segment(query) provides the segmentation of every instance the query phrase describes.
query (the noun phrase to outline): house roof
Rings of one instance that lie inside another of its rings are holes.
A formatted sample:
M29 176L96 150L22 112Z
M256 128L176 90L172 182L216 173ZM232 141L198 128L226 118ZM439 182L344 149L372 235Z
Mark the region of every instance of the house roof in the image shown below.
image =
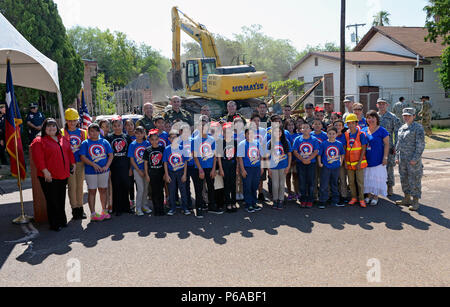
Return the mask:
M354 51L361 51L373 37L375 34L379 33L383 35L415 54L424 57L437 57L441 56L442 52L445 47L442 43L443 39L440 37L437 38L436 43L430 42L424 39L428 34L427 28L421 27L402 27L380 26L372 27L367 34L363 37L359 43L354 49Z
M354 65L416 65L417 60L414 58L392 54L384 52L374 51L354 51L352 52L346 52L345 55L346 63ZM290 71L285 75L286 78L296 69L311 56L316 56L338 61L340 61L340 52L310 52L294 65Z

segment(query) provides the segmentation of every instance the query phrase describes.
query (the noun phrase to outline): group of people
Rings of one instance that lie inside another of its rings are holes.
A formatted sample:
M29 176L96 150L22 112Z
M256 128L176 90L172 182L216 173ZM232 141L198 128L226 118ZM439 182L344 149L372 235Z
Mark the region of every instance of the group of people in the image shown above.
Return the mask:
M250 213L262 210L265 199L262 185L266 180L273 209L282 210L288 200L295 200L303 208L351 205L377 205L379 197L391 194L394 183L393 171L395 164L399 165L401 182L405 197L396 204L409 206L409 210L418 210L421 195L422 155L425 146L423 126L414 122L415 109L405 108L402 114L403 126L398 117L388 111L388 102L382 98L377 101L378 112L372 110L364 114L362 105L346 98L347 113L343 115L332 110L332 101L325 101L323 109L310 104L305 105L306 117L293 116L289 105L284 107L282 116L276 115L268 116L266 103L261 102L248 120L236 112L237 106L234 101L227 102L227 114L220 119L212 120L207 106L202 107L201 114L194 120L189 112L182 109L180 97L174 96L170 102L172 109L160 116L153 116L153 107L150 102L144 105L144 117L135 124L132 119L125 122L118 116L112 120L91 124L87 131L79 128L79 116L77 110L69 109L65 112L66 126L60 130L55 119L47 119L43 122L41 135L31 143L32 156L38 171L38 176L47 201L48 215L51 229L58 230L67 225L64 206L67 185L74 220L87 218L83 208L83 182L87 183L91 222L111 219L112 214L132 213L141 216L152 212L156 215L175 215L179 206L184 215L194 214L200 219L207 213L221 214L238 210L238 201L243 201L245 210ZM98 190L100 196L101 212L96 212L96 196ZM191 181L195 189L191 194Z

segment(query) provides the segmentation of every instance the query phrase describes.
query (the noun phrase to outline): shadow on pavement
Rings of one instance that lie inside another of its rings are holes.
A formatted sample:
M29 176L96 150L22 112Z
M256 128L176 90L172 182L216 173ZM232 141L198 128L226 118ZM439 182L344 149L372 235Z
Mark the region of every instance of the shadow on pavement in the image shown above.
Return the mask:
M351 206L340 208L332 207L322 210L316 208L310 209L302 209L293 203L287 205L283 211L272 210L270 205L265 205L262 211L250 214L241 209L239 212L218 216L208 213L203 220L196 219L193 215L187 217L178 212L175 216L153 217L137 217L133 215L125 214L119 217L113 216L112 220L98 223L90 222L84 230L80 221L70 221L68 227L59 232L48 231L48 225L39 225L40 235L27 244L27 248L16 260L33 265L38 265L51 255L63 255L69 253L72 249L71 244L77 242L88 248L95 248L99 241L110 237L112 241L122 241L127 233L136 233L141 237L148 237L153 236L157 239L164 239L170 234L176 234L181 241L196 235L207 240L212 240L215 244L222 245L227 243L227 235L238 234L251 240L255 231L265 231L268 235L278 236L278 227L290 227L304 233L312 233L315 223L328 224L337 230L344 230L346 225L358 226L364 230L374 230L373 224L383 224L390 230L402 230L406 224L419 230L428 230L431 224L416 219L412 213L395 205L391 201L382 199L377 207L361 208L357 206ZM17 216L9 215L0 217L0 247L0 269L15 245L4 242L12 237L17 238L24 235L19 226L13 225L10 221ZM427 217L430 221L446 228L450 228L450 220L443 216L443 211L423 205L418 214ZM5 211L4 207L15 207L19 204L12 204L0 207Z

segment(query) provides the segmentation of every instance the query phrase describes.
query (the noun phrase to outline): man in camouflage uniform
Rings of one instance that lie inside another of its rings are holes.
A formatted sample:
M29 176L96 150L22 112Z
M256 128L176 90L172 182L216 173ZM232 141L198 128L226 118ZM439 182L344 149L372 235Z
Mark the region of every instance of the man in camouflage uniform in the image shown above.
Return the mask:
M353 114L353 105L355 101L353 96L347 95L349 96L345 96L344 101L343 101L345 105L346 111L343 116L343 121L345 122L347 117L349 114Z
M170 100L171 106L172 104L172 109L163 114L163 117L165 121L171 123L171 124L177 119L187 123L191 126L195 125L194 124L192 115L187 111L181 108L181 98L178 96L173 96Z
M153 105L150 103L146 103L143 107L144 117L136 122L136 127L142 126L146 131L146 134L148 134L150 130L154 129L156 128L153 121Z
M229 101L227 104L227 114L220 119L221 122L226 122L233 123L234 119L234 118L238 117L242 118L245 126L247 123L247 122L243 116L239 113L237 111L237 105L235 101Z
M405 124L398 130L398 140L396 144L396 162L399 166L400 180L405 197L400 201L395 202L398 205L409 205L409 210L415 211L419 209L419 200L421 197L421 181L423 174L423 166L421 158L425 147L425 139L423 127L418 123L414 122L415 116L415 108L406 108L403 112L403 117Z
M324 100L324 108L325 114L323 122L324 122L326 126L324 128L328 127L332 122L331 120L331 116L334 111L334 104L333 99L328 98Z
M406 102L404 97L400 97L398 102L394 104L392 111L392 112L400 121L403 126L404 123L402 114L404 109L409 107L408 103Z
M387 180L388 190L388 196L393 196L393 187L395 184L394 170L395 162L395 145L394 145L398 138L398 131L401 126L400 120L392 113L387 111L388 107L388 102L384 99L380 98L377 102L378 113L380 118L380 126L386 129L389 133L389 142L390 146L388 158L387 169L388 176Z
M422 96L421 99L421 103L420 103L422 106L421 110L418 115L421 117L421 123L427 136L431 136L432 134L431 119L432 121L432 106L429 100L430 100L429 96Z

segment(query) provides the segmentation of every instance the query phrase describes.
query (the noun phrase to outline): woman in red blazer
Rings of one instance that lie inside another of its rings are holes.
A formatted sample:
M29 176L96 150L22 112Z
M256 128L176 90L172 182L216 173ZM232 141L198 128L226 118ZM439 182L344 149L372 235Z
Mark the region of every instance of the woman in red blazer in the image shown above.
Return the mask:
M33 159L35 163L39 180L47 202L47 210L48 218L51 230L58 231L67 226L67 220L65 210L66 186L71 173L75 171L76 162L69 142L66 138L62 137L59 127L54 119L50 118L44 121L40 137L35 138L31 145Z

